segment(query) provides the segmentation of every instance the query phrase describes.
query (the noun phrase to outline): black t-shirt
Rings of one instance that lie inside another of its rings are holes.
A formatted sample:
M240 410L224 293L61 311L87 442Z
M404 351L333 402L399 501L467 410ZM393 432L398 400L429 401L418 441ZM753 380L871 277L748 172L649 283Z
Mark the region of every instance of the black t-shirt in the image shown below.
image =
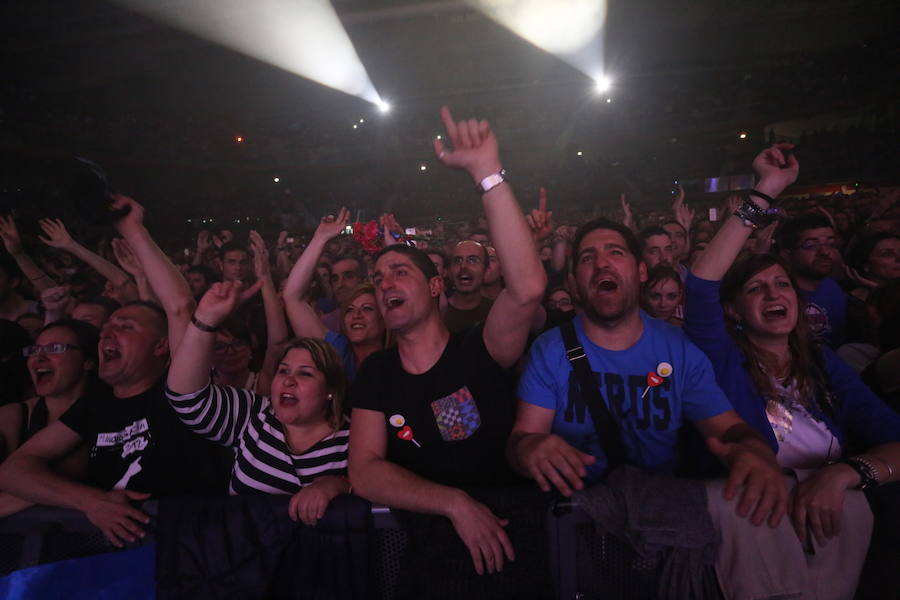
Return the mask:
M428 372L418 375L410 374L403 369L398 349L393 348L371 355L362 365L352 388L351 399L353 407L383 412L388 442L387 459L429 480L446 485L461 486L501 484L518 479L506 462L505 451L515 412L514 379L511 371L501 368L488 353L483 340L483 326L452 334L440 359Z
M194 434L183 425L166 400L162 379L142 394L126 398L116 398L111 392L94 394L79 399L60 418L61 422L75 431L90 447L87 483L103 489L127 489L150 493L155 496L226 493L230 461L224 454L227 450Z

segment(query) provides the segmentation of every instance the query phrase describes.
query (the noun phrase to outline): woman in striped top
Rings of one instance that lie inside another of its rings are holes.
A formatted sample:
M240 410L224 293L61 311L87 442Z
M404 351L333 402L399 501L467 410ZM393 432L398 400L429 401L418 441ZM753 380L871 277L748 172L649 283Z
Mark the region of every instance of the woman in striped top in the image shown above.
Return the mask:
M167 393L170 402L184 423L198 435L236 449L230 488L232 494L259 493L293 494L288 510L291 518L312 525L323 516L332 498L351 491L346 475L349 428L342 407L347 386L340 360L333 348L322 340L302 338L291 343L280 358L271 385L271 397L260 396L251 391L210 384L209 375L216 329L240 305L241 282L215 283L202 298L175 354L168 374Z

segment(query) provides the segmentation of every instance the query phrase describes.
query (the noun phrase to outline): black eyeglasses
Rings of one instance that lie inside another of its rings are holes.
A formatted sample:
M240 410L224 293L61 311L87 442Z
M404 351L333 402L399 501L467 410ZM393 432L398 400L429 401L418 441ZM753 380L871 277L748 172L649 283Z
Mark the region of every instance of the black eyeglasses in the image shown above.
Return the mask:
M22 355L27 358L41 353L42 352L49 355L56 355L63 354L70 349L79 350L83 349L79 346L65 343L52 343L54 344L37 345L33 345L22 348Z
M230 342L218 342L214 344L213 349L215 353L220 354L225 353L229 351L235 351L239 350L247 345L247 344L244 340L236 339Z

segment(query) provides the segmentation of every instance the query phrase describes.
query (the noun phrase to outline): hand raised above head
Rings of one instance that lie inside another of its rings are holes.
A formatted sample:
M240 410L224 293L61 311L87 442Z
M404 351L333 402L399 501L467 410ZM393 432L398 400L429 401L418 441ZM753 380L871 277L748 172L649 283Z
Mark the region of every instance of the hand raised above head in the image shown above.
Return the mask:
M262 282L258 281L245 290L241 281L219 282L213 284L200 300L195 311L196 318L211 327L217 327L236 311L239 305L260 289Z
M799 164L796 157L790 151L795 147L791 143L778 143L760 152L754 160L752 164L753 169L762 183L764 180L768 185L778 188L778 192L768 195L775 196L781 191L796 181L799 173Z
M452 149L448 149L440 139L434 139L434 150L441 163L451 168L465 169L476 183L502 169L497 141L488 121L472 119L455 122L449 108L445 106L441 108L441 115Z
M349 219L349 211L345 208L341 208L337 216L329 215L323 217L313 236L326 241L332 239L342 233Z

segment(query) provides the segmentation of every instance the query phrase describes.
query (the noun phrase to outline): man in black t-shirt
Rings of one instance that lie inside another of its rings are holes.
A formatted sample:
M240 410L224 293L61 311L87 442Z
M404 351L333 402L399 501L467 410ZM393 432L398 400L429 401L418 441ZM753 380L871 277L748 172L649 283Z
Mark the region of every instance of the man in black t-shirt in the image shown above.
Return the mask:
M164 397L161 387L169 357L167 322L164 311L152 303L136 302L115 310L101 330L99 375L112 389L111 397L83 397L55 422L33 436L0 466L0 489L35 503L79 509L116 547L144 536L142 526L150 519L129 503L156 495L223 493L227 477L218 447L193 434L182 425ZM87 467L87 484L69 480L52 470L52 464L73 452L82 444L88 444L90 451Z
M505 463L505 445L515 413L509 370L523 353L532 319L547 283L527 224L501 169L496 140L486 120L455 123L446 107L441 114L454 150L445 150L440 141L434 142L438 158L448 167L466 169L480 189L493 240L500 257L507 288L498 296L483 326L451 336L441 318L438 301L444 284L426 253L401 245L389 246L376 255L374 281L378 306L387 326L396 334L397 347L369 357L362 365L351 392L352 416L349 473L356 493L372 501L392 507L447 517L468 549L477 573L499 571L515 555L504 527L506 523L458 486L501 483L513 476Z

